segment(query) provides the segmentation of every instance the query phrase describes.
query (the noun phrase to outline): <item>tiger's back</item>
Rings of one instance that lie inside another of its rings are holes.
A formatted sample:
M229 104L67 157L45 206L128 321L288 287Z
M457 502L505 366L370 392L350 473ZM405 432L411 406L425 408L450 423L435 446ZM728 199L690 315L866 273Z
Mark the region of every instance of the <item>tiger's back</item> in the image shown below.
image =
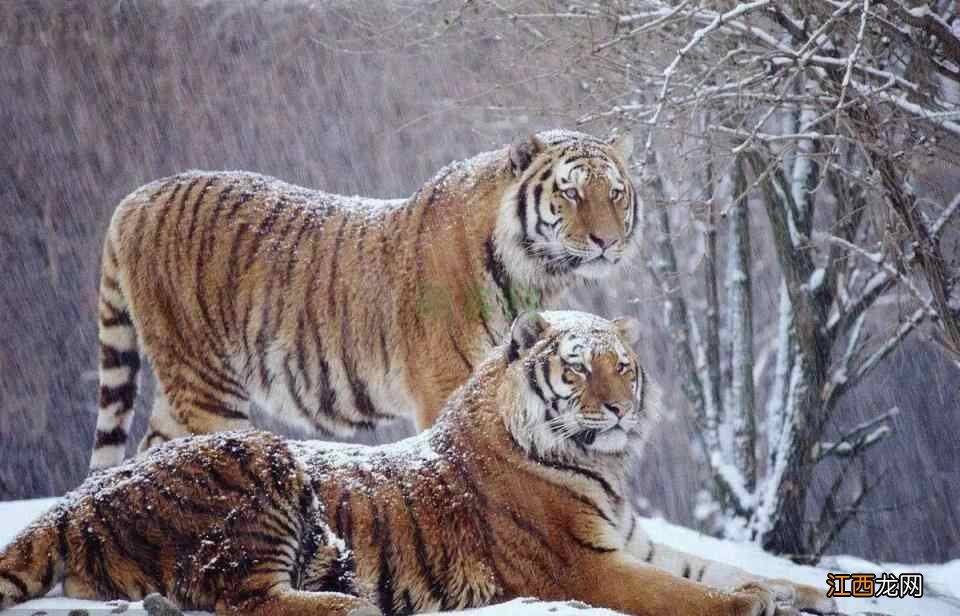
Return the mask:
M408 413L413 404L402 382L403 360L393 354L391 286L381 284L396 266L402 248L390 235L401 212L396 202L364 202L307 190L250 173L196 173L178 175L149 185L127 198L116 210L105 243L101 289L101 408L111 411L100 415L96 455L114 461L120 456L132 413L139 345L152 363L160 385L144 447L187 434L248 427L250 402L268 403L272 413L289 422L339 435ZM362 297L365 289L374 289L383 302ZM378 348L378 353L353 352L360 348ZM383 377L370 383L370 375Z

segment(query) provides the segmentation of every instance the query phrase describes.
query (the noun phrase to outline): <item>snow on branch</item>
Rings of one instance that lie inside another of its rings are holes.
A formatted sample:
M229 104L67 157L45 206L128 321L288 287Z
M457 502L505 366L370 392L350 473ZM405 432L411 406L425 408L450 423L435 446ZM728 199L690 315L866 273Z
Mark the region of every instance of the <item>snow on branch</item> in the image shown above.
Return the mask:
M768 444L771 454L766 473L756 491L756 506L750 519L749 526L756 537L761 538L773 529L781 513L785 501L784 485L791 467L792 452L796 445L796 436L802 422L803 410L802 405L809 388L804 377L807 359L798 351L794 356L787 387L786 402L777 423L780 432L770 435Z
M955 110L945 114L932 112L918 104L907 100L907 94L894 95L888 92L872 90L853 79L853 85L857 90L878 98L895 106L919 119L924 120L955 135L960 135L960 124L952 121L947 118L960 116L960 110Z
M878 0L882 4L893 7L899 17L911 25L920 27L937 38L943 44L943 51L955 65L960 65L960 40L954 34L949 24L926 6L921 6L906 8L903 3L892 0Z
M880 361L896 348L908 334L914 330L922 321L930 315L927 308L919 308L905 321L897 328L893 335L861 363L856 372L850 384L855 384L861 380L878 365Z
M815 140L835 140L855 142L854 140L843 135L833 134L825 134L814 131L791 133L767 133L756 131L749 131L716 125L712 125L707 128L714 132L745 138L742 143L732 148L731 152L735 154L743 152L754 140L766 143L772 143L788 141Z
M881 297L894 285L898 278L890 275L886 270L880 270L875 273L865 284L862 290L855 299L848 299L841 307L836 314L827 324L829 334L834 335L842 334L852 325ZM856 274L860 271L855 269L853 273ZM851 276L851 283L855 280Z
M960 194L957 194L940 215L931 227L929 233L932 238L938 239L947 222L960 210Z
M872 262L882 268L889 275L899 280L908 289L910 293L923 307L927 315L932 316L936 315L936 311L929 299L925 298L910 279L891 265L880 253L872 253L842 238L823 232L815 232L814 239L835 244L844 248Z
M829 456L845 458L854 457L880 441L893 432L889 422L899 415L900 411L899 407L894 407L884 413L857 425L834 442L822 441L814 447L813 454L816 459L821 460Z
M751 489L746 485L744 476L736 467L723 461L722 454L718 451L711 452L710 465L721 478L732 494L735 498L738 505L745 512L751 510L755 505L755 495Z
M793 327L794 315L785 283L781 282L779 294L778 321L776 339L776 360L773 383L768 398L766 410L767 434L767 444L776 442L780 437L783 422L789 411L788 407L789 381L793 366L794 358ZM772 447L768 447L771 460L777 455Z
M715 31L725 24L745 14L770 4L772 0L757 0L753 2L742 3L725 13L717 13L711 23L693 33L688 42L678 50L673 60L663 71L663 81L661 89L656 100L656 105L653 115L647 123L652 127L656 126L664 108L671 80L679 64L691 50L702 43L706 36ZM653 143L653 129L648 134L645 144L644 161L648 160Z
M669 10L663 10L642 14L627 16L622 16L618 19L620 24L628 24L646 18L652 18L650 21L646 22L622 35L616 37L596 47L594 52L600 52L625 40L631 39L638 34L659 27L680 13L690 4L690 0L684 0L681 3Z
M863 5L861 17L861 21L854 48L848 56L846 69L841 84L841 90L837 107L837 114L842 109L846 95L847 89L850 83L855 63L860 54L863 45L869 14L870 0L863 0Z

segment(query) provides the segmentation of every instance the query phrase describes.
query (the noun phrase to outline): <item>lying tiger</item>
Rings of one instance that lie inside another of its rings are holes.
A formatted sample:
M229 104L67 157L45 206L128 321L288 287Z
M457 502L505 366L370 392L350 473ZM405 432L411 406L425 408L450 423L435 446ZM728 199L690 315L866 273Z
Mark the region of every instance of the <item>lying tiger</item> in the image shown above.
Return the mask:
M95 475L16 538L0 556L0 605L7 606L45 593L62 578L66 595L85 598L140 598L150 592L162 592L184 608L214 610L219 614L401 614L482 606L528 595L550 600L573 599L641 616L751 616L795 613L795 607L832 612L834 603L814 588L755 578L739 570L684 555L649 540L638 526L626 496L632 448L656 395L629 344L635 324L570 311L521 314L511 329L509 342L495 349L451 399L434 428L400 443L376 447L285 441L263 432L226 433L173 441L123 465ZM682 563L685 576L716 584L741 584L736 591L722 592L651 566L666 561Z
M159 386L142 448L180 436L248 428L251 402L284 422L343 437L399 417L415 417L419 429L431 426L445 400L504 336L520 309L547 305L576 282L605 276L624 263L635 243L639 204L625 162L632 148L629 138L609 142L581 133L548 131L523 142L448 165L407 200L384 201L322 193L254 174L238 172L191 172L148 184L123 200L115 212L104 243L100 289L100 401L91 467L104 468L121 462L132 418L141 353L152 362Z

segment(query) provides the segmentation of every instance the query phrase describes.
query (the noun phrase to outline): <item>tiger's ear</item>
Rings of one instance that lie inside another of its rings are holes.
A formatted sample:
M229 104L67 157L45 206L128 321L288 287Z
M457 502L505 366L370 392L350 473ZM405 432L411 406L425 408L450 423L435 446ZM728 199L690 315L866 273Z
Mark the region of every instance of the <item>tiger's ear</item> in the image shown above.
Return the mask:
M628 161L632 154L634 145L633 142L633 138L631 133L624 133L624 134L616 136L609 142L611 146L624 161Z
M640 322L636 319L632 317L621 317L611 321L620 337L631 346L635 345L640 336Z
M515 176L519 177L529 166L534 158L538 154L544 149L544 145L534 134L527 141L517 144L512 144L509 149L509 154L512 170Z
M511 327L511 340L508 352L508 363L518 359L521 353L534 346L548 326L547 322L540 313L533 311L526 311L517 316Z

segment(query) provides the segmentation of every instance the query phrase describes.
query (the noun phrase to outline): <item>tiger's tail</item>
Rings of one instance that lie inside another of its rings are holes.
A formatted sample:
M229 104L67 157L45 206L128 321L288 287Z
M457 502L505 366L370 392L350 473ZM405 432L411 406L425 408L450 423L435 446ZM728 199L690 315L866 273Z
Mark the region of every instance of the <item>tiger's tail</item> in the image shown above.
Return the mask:
M112 224L104 244L99 295L99 405L96 433L91 460L91 469L99 469L117 465L124 459L125 447L133 417L133 407L137 389L137 378L140 367L140 357L136 332L131 317L127 300L123 292L113 234L115 230Z
M61 529L66 513L62 507L58 507L43 516L23 531L5 548L0 551L0 610L25 601L45 595L57 583L63 579L66 567L65 550L65 541L61 541Z

